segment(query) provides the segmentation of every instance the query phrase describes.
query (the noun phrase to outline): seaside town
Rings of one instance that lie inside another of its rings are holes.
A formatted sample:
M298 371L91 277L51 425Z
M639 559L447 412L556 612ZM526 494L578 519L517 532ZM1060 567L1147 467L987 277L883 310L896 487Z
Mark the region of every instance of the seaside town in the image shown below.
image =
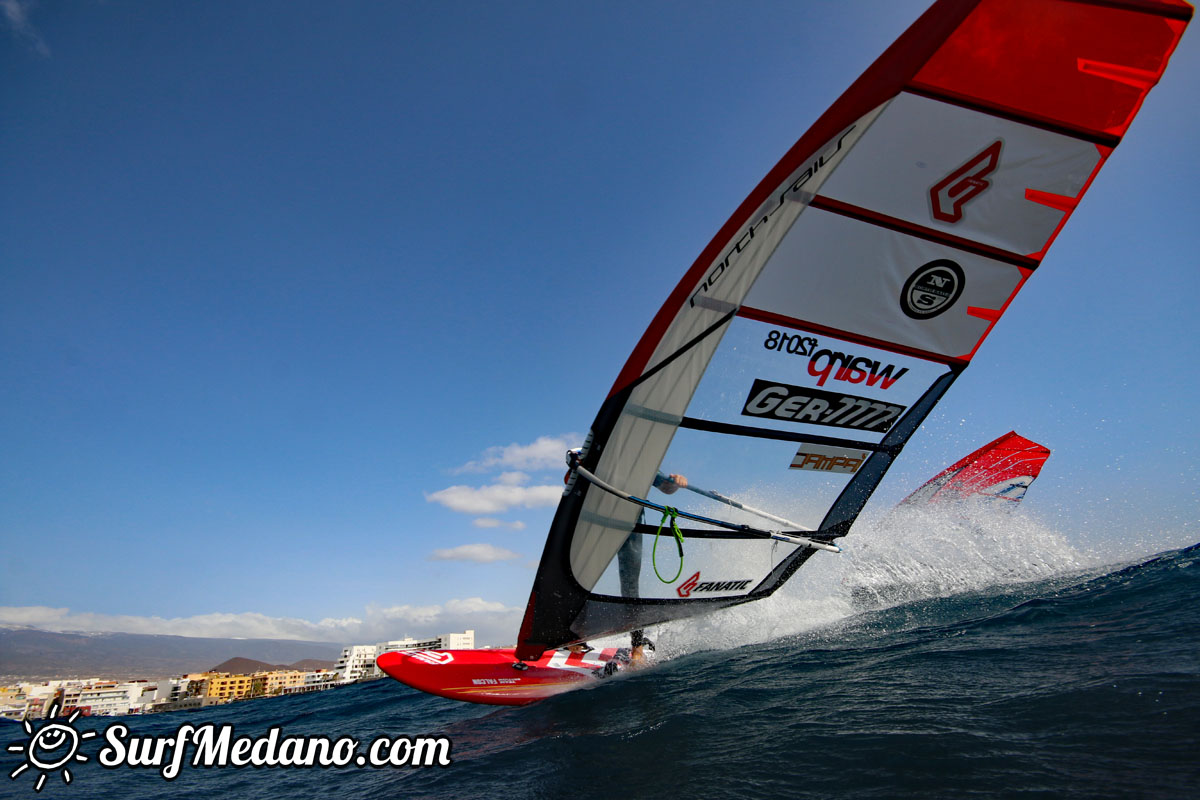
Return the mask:
M213 670L157 680L137 680L65 679L0 687L0 718L14 720L45 719L56 707L58 715L65 716L80 710L82 715L110 716L190 710L248 699L313 692L385 677L375 663L381 653L402 650L474 649L474 630L461 633L449 633L423 640L408 638L369 645L346 646L333 668L260 670L243 674Z

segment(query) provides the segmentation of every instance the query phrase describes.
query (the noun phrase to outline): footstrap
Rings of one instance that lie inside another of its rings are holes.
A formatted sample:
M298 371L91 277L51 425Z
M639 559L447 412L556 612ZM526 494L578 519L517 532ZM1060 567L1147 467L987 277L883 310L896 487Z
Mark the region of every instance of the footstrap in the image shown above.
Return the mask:
M682 573L684 554L683 546L684 538L677 522L678 516L678 509L664 505L662 518L656 531L654 545L652 551L652 565L656 575L662 583L669 584L677 580ZM657 546L663 526L667 523L669 519L677 547L679 558L679 563L676 575L670 579L664 578L659 571L656 561Z

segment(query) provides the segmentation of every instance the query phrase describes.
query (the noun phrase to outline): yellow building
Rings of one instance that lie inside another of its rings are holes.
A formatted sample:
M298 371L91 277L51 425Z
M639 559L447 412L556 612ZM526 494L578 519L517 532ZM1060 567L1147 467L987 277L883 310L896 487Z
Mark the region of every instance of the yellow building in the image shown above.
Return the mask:
M182 676L183 679L188 681L187 687L184 696L189 697L205 697L209 681L212 677L224 674L225 673L205 672L199 673L189 673Z
M305 672L297 670L279 670L275 671L255 673L254 677L263 679L262 695L271 696L282 694L285 688L303 685Z
M220 673L211 675L208 679L206 697L218 700L233 700L245 698L251 696L254 680L251 675Z

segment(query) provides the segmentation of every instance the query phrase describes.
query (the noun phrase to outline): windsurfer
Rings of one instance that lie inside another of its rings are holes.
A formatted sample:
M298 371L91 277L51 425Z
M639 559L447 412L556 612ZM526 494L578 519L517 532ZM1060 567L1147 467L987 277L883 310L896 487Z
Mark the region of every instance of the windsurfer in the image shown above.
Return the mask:
M642 561L642 537L638 535L630 535L618 552L618 564L621 592L624 597L640 597L640 576ZM630 666L636 668L645 664L645 649L655 650L654 645L641 628L631 632ZM687 477L674 473L667 475L658 472L652 486L669 495L688 486Z
M617 553L619 579L622 597L640 597L640 576L642 564L642 537L630 534ZM605 670L605 675L609 675L624 665L636 668L644 665L646 660L646 649L653 651L656 647L642 629L631 630L631 644L627 659L623 657L610 661ZM677 473L665 474L658 472L655 477L652 486L665 494L673 494L682 488L688 488L687 476ZM574 467L583 451L581 447L567 452L567 462L571 467L564 477L564 483L569 482Z

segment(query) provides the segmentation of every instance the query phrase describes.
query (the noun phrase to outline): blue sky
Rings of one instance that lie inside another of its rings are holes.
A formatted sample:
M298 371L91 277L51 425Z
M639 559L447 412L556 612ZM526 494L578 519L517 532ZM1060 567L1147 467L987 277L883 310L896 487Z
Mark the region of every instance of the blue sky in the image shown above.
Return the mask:
M640 333L700 249L785 149L924 8L924 2L563 4L261 3L5 3L0 58L0 500L0 622L56 628L365 641L474 627L491 643L513 639L561 477L561 451L584 431ZM1197 456L1197 210L1200 51L1193 32L1034 278L888 476L873 502L886 507L949 462L1013 427L1055 451L1025 507L1081 547L1144 553L1200 540Z

